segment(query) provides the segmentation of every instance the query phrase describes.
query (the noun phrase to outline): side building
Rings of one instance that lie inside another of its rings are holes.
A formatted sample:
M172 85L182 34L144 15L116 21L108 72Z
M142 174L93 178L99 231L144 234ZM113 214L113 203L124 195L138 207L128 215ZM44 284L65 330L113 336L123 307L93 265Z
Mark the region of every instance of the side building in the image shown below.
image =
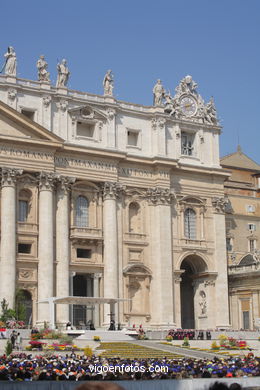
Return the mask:
M260 165L255 162L243 153L239 146L237 152L221 158L221 165L229 171L231 175L225 183L225 193L230 202L228 212L226 215L226 237L228 260L229 293L231 322L233 328L238 329L252 329L260 327Z
M181 81L174 96L163 103L158 98L155 106L144 106L120 101L109 95L95 95L52 86L47 82L25 80L6 75L0 77L0 141L1 191L1 231L0 300L5 298L13 308L16 288L23 290L27 308L27 320L40 326L46 321L50 321L48 304L42 302L52 297L74 296L116 299L115 320L123 325L142 324L146 327L212 328L229 326L228 280L226 243L224 183L229 175L220 165L219 152L220 128L217 121L213 101L205 104L197 90L197 85L189 75ZM57 304L55 316L57 325L64 325L70 320L75 326L92 320L96 327L109 325L110 317L108 304L82 306L78 303L72 307Z

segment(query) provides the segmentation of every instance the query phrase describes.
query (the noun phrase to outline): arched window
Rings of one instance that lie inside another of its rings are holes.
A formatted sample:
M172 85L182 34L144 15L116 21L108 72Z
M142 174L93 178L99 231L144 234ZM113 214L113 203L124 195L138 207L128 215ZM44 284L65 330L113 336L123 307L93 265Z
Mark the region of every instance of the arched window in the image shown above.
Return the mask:
M31 192L26 190L21 190L19 193L18 215L18 221L21 222L26 222L28 218L29 210L29 204L31 197Z
M132 232L140 233L141 229L141 212L139 204L135 202L129 204L129 231Z
M76 214L75 223L77 227L84 227L88 226L89 220L89 215L88 211L89 205L88 199L86 197L79 195L76 201Z
M185 210L184 217L184 229L185 237L189 239L196 240L196 214L194 210L190 208L188 208Z

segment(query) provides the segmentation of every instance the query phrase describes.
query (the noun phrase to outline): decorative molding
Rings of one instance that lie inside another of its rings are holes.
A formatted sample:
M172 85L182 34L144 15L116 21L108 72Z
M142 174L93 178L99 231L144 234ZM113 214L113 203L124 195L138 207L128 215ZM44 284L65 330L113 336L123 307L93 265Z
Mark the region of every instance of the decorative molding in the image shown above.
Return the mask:
M14 101L16 99L17 95L17 90L13 88L9 88L8 91L8 99L12 101Z
M48 108L51 102L51 96L49 95L47 95L43 97L43 104L45 108Z
M108 119L111 121L113 120L116 114L116 111L114 109L108 108L106 112L107 114Z
M61 175L57 177L57 181L60 189L61 190L65 193L67 193L71 190L71 186L75 183L76 179L76 177L63 176Z
M215 287L215 281L213 280L205 280L204 283L204 287L211 286Z
M51 191L52 190L56 179L57 179L57 175L55 173L51 172L40 172L39 176L38 174L39 189L40 191L47 190Z
M115 199L119 197L125 190L125 186L124 186L117 182L105 182L103 186L103 198L104 200L109 199Z
M22 169L10 168L5 168L5 167L1 169L2 180L1 181L2 187L5 186L14 186L17 180L17 177L21 175L22 175L23 171Z
M162 204L170 205L172 203L172 199L175 197L171 190L167 188L153 187L154 188L149 188L146 193L146 197L148 198L148 202L155 205Z
M225 197L216 197L212 198L212 205L214 208L216 212L221 213L225 213L226 211L226 209L229 204L229 200Z
M57 108L63 112L66 112L68 107L68 101L64 99L61 99L60 101L56 103Z

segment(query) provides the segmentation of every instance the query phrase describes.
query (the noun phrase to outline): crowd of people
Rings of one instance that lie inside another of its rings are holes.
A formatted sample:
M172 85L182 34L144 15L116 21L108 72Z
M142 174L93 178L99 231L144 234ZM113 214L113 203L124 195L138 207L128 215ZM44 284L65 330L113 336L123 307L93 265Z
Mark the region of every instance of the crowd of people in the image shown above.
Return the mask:
M107 381L112 380L136 380L169 379L206 378L219 378L228 377L232 378L241 377L253 377L260 376L260 359L256 358L251 354L243 358L231 358L227 359L219 358L215 358L211 360L187 358L142 359L138 358L132 360L119 358L107 358L94 356L90 357L82 356L72 353L68 355L37 356L27 355L23 353L18 353L8 356L4 355L0 356L0 380L11 381L21 381L60 380L78 381L103 380ZM111 371L107 367L120 367L120 369ZM159 371L158 367L165 367Z

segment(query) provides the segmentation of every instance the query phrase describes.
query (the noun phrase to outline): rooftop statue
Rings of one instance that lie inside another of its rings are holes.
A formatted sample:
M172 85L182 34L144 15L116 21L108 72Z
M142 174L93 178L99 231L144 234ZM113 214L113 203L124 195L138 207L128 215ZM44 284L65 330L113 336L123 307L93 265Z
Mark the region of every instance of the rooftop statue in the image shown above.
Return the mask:
M38 81L41 81L50 82L50 73L47 71L48 65L45 59L44 55L41 55L37 62L36 67L37 65L38 73Z
M6 58L5 63L3 69L5 70L5 74L7 75L16 77L17 65L16 53L15 52L13 47L11 46L9 46L7 51L8 52L4 54L5 60Z
M113 96L114 81L112 73L112 70L108 70L106 74L105 75L103 82L104 91L104 95Z
M67 66L67 62L66 59L63 59L60 64L59 62L57 65L58 75L56 85L56 87L66 87L67 85L70 74L69 70Z
M163 99L164 97L165 91L160 79L159 78L153 88L153 105L158 106L162 106Z

